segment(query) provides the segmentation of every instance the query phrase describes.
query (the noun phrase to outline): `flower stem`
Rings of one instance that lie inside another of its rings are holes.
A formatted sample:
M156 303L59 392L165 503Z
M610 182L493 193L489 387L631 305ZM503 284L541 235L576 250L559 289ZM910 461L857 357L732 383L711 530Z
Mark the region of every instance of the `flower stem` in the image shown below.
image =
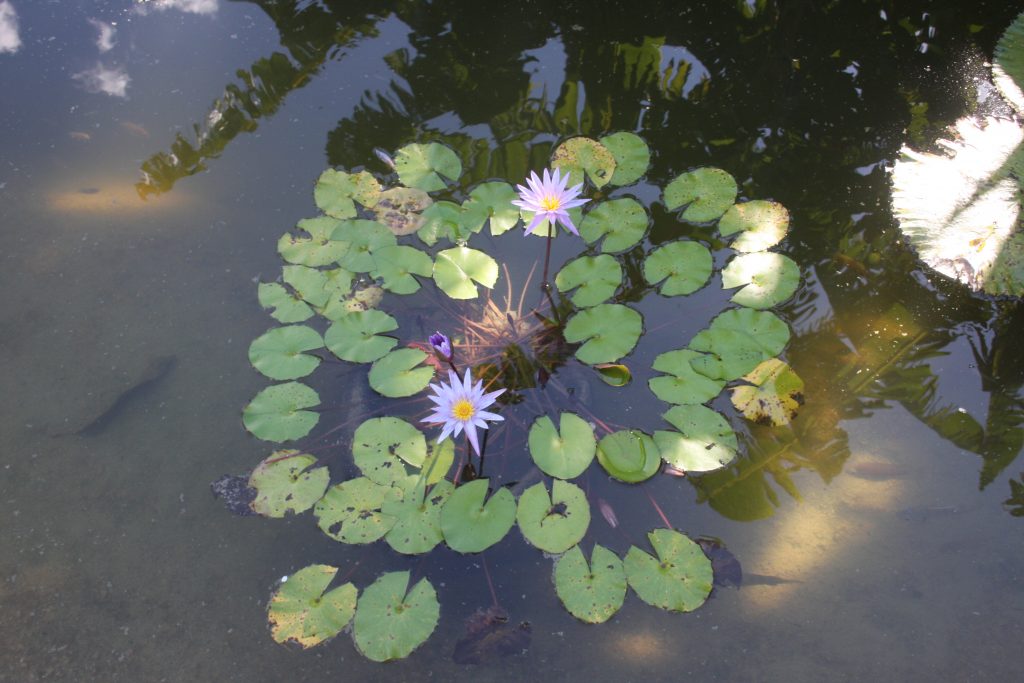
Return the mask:
M561 324L558 311L552 296L551 289L551 285L548 280L549 265L550 261L551 245L553 239L552 228L553 221L548 220L548 230L543 275L541 285L542 290L548 301L551 308L552 315L557 323Z

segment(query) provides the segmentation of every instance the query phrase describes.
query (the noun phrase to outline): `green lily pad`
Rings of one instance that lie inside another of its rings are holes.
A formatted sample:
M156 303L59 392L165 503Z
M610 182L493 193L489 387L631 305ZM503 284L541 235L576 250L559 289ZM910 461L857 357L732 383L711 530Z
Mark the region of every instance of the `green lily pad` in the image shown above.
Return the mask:
M317 406L320 402L319 396L312 388L297 382L289 382L265 388L256 395L243 411L243 421L246 429L258 438L269 441L280 442L301 438L310 432L319 420L319 414L302 409Z
M539 482L525 490L519 500L516 518L521 531L528 542L546 552L556 554L564 552L578 543L585 534L590 522L590 508L585 493L577 485L555 478L550 497L544 482Z
M365 171L352 174L329 168L323 172L317 181L314 190L314 198L318 207L330 216L342 219L356 217L355 201L367 207L374 207L381 193L381 186L373 175Z
M702 288L708 280L713 270L713 259L708 249L701 244L691 241L680 241L667 244L652 251L644 263L644 276L648 283L655 285L661 282L660 293L665 296L689 295Z
M474 281L487 288L492 288L498 279L498 263L486 253L466 247L456 247L438 252L434 265L433 276L438 287L453 299L471 299L477 296L478 291Z
M627 483L637 483L645 480L657 473L661 465L661 458L657 445L650 436L638 430L621 430L603 437L597 445L597 459L607 472L614 478Z
M380 417L366 420L355 431L352 442L352 449L355 463L368 479L382 485L402 484L409 479L409 473L403 462L417 468L423 464L427 453L426 441L422 432L414 426L399 418L393 417Z
M426 481L418 481L410 485L401 499L390 499L384 504L383 512L396 518L396 522L385 537L386 542L397 552L405 554L422 554L430 551L444 539L440 521L441 510L455 489L454 485L445 479L428 489Z
M351 220L342 222L332 235L332 239L346 245L346 250L337 260L341 266L355 273L367 273L374 269L375 263L373 253L379 248L397 245L397 239L387 227L375 221L363 220Z
M406 295L414 293L420 289L420 284L414 276L431 277L433 270L433 263L429 255L411 246L402 245L381 247L373 251L375 267L370 274L372 278L382 278L384 288L396 294Z
M642 333L643 321L640 313L624 305L618 304L600 304L596 306L580 311L570 318L564 329L564 339L570 343L586 342L575 352L576 357L584 363L591 364L614 362L627 354L634 348Z
M770 358L762 363L742 379L751 384L734 387L731 399L735 407L741 411L747 419L758 423L779 426L788 425L796 415L803 402L804 382L787 364L777 358Z
M785 207L776 202L761 200L754 200L731 206L724 214L718 224L719 233L724 237L738 232L742 233L730 244L731 248L741 252L757 252L765 250L779 243L787 234L789 223L789 214Z
M698 544L680 533L669 529L654 529L648 536L657 558L633 546L629 549L624 562L624 566L628 583L642 600L653 606L671 611L688 612L701 606L709 595L713 584L713 572L711 563Z
M349 624L356 610L358 592L353 584L347 583L325 592L339 569L327 565L310 565L299 570L286 579L270 600L268 615L273 639L278 643L295 642L305 649L319 644L333 637Z
M359 598L354 621L353 638L360 652L370 660L381 662L407 657L432 634L438 622L440 609L435 590L427 579L423 578L408 591L410 572L387 572L365 589Z
M603 252L619 252L631 248L642 240L648 228L649 218L642 204L631 198L621 198L598 203L583 219L579 229L581 237L589 244L593 244L603 236L605 237L601 247Z
M324 340L318 332L309 327L300 325L293 325L270 330L251 342L248 353L250 362L263 375L276 380L288 380L303 377L314 371L320 364L320 358L303 352L324 347Z
M582 256L566 264L556 276L555 283L558 290L564 292L578 288L571 298L574 305L581 308L589 307L604 302L612 296L621 284L622 276L622 269L617 260L608 254L601 254L595 257Z
M365 363L375 361L386 355L397 343L397 338L381 335L399 328L397 321L389 315L379 310L368 310L348 313L331 324L324 336L324 341L328 349L340 359L356 363Z
M325 305L330 295L326 288L328 283L326 272L312 267L300 265L285 265L282 270L282 280L294 289L302 299L313 306L319 307Z
M342 299L351 293L353 281L355 277L353 273L341 267L337 267L329 270L316 271L323 275L323 287L328 299L328 306L331 301Z
M261 306L266 309L273 309L270 316L282 323L293 323L305 321L314 315L313 309L298 296L288 291L285 287L278 283L260 283L258 287L258 300Z
M690 361L693 368L699 373L713 379L731 381L749 372L763 360L779 354L789 341L790 333L788 326L772 312L741 308L724 312L715 318L707 329L701 331L690 341L689 348L706 354Z
M655 431L654 438L662 458L671 466L689 472L705 472L718 469L726 465L736 457L737 439L732 427L722 415L704 405L684 405L673 407L662 416L679 431Z
M606 363L600 363L593 366L601 380L610 386L617 387L622 387L628 384L632 378L631 372L627 366L622 364Z
M736 304L756 309L764 309L772 307L788 299L797 289L800 279L800 270L793 260L783 255L771 252L756 252L736 256L722 271L722 284L725 290L743 286L730 300Z
M432 367L421 365L428 355L417 349L406 348L394 351L374 362L368 376L370 386L376 391L386 397L395 398L410 396L423 390L435 375Z
M622 186L634 183L643 176L650 164L650 151L645 141L638 135L628 132L620 132L600 138L600 143L605 146L615 159L615 169L610 181L611 185Z
M298 514L312 507L323 495L329 485L330 477L327 467L313 468L318 460L313 456L289 449L274 452L254 469L250 476L248 485L256 490L257 495L250 505L255 512L266 517L279 518L289 514Z
M530 428L528 440L530 452L534 461L541 470L550 476L562 479L572 479L582 474L593 460L596 452L596 440L591 425L575 414L562 412L560 416L559 429L548 416L542 416L536 419Z
M469 198L462 205L462 211L460 222L464 229L477 234L489 220L491 235L496 236L503 234L515 226L520 219L519 208L510 203L518 196L512 186L504 182L487 182L479 185L470 193Z
M320 216L313 218L300 220L297 225L298 229L307 233L308 237L294 235L287 233L278 240L278 250L282 257L290 263L313 267L326 266L338 260L347 250L347 246L333 239L332 235L342 221L328 216Z
M446 478L454 463L455 455L455 445L454 440L447 438L439 443L435 442L431 444L430 452L421 466L421 475L428 485L433 485Z
M1007 28L995 46L992 73L993 81L1003 98L1015 108L1018 114L1024 113L1024 92L1020 89L1024 82L1024 13L1021 13Z
M614 553L600 545L595 544L589 566L580 546L573 547L560 557L555 565L554 578L557 595L567 610L576 618L587 623L604 623L620 609L623 604L627 588L627 582L623 563Z
M338 541L349 544L368 544L380 539L392 528L396 521L395 517L382 511L385 503L401 495L401 490L396 487L380 485L365 477L358 477L330 487L324 495L314 506L314 513L319 527L325 534Z
M551 165L552 169L561 169L570 173L569 188L584 181L584 172L595 188L601 188L611 180L616 168L616 161L611 152L602 144L590 138L576 137L565 141L556 148L552 156Z
M681 349L660 354L653 363L653 369L666 374L651 378L648 382L651 391L660 399L669 403L680 404L700 404L708 402L717 396L725 386L725 381L709 378L693 369L691 361L703 355L689 349Z
M734 178L724 170L710 167L704 167L682 174L668 184L664 191L664 202L668 210L673 211L684 205L688 205L681 215L684 220L694 222L703 222L712 221L722 216L735 201L738 191L738 187Z
M418 189L402 187L395 187L382 193L374 209L374 214L376 221L388 228L396 236L408 235L418 231L423 225L426 220L422 214L426 210L432 205L433 201L426 192Z
M500 488L484 503L489 483L488 479L476 479L457 488L441 510L441 526L445 540L449 547L459 553L478 553L499 542L510 530L516 520L516 504L513 494L506 488Z
M401 182L406 186L430 192L441 190L447 186L443 178L456 181L462 173L462 165L458 156L449 148L439 143L432 142L425 144L410 144L398 150L395 157L395 165Z
M435 203L423 213L423 222L417 232L418 238L428 246L432 246L443 238L453 243L468 239L471 232L467 229L464 233L462 223L463 211L459 204L448 201L440 201Z

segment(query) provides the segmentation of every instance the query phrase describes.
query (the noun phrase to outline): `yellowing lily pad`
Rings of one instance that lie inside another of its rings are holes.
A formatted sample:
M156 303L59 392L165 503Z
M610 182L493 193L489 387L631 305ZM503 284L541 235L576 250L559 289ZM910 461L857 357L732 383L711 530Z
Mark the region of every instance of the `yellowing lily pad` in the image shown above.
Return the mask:
M312 507L323 495L329 484L330 477L327 467L314 468L318 460L314 456L295 450L281 450L273 453L259 464L251 473L248 485L258 493L250 505L256 513L268 517L279 518L289 514L298 514Z
M351 621L356 609L358 590L349 582L330 590L325 591L339 569L326 565L311 565L297 571L285 580L270 600L268 615L273 639L278 643L295 642L305 649L319 644L336 635Z
M787 364L776 358L770 358L762 363L742 379L751 384L734 387L731 399L734 406L741 411L747 419L758 423L779 426L788 425L796 415L803 402L803 381Z
M576 137L565 141L557 147L552 156L551 167L555 169L561 169L570 173L569 188L584 181L584 174L596 188L601 188L611 180L615 172L616 162L611 152L602 144L590 138Z
M709 596L713 583L713 574L711 563L698 544L680 533L669 529L656 529L647 535L655 552L656 558L635 547L629 549L624 562L624 566L628 583L642 600L653 606L671 611L688 612L697 609Z
M765 250L779 243L787 234L789 223L789 214L785 207L776 202L761 200L754 200L731 206L718 223L718 230L722 236L728 236L738 232L742 233L729 245L734 249L741 252L757 252Z
M418 231L425 224L425 219L422 213L430 208L433 202L427 193L419 189L400 187L396 187L381 193L374 209L376 221L385 226L396 236L404 236Z
M612 552L600 545L595 544L589 565L579 546L573 547L559 558L555 567L554 578L557 595L567 610L576 618L587 623L604 623L622 607L627 589L627 581L622 561Z

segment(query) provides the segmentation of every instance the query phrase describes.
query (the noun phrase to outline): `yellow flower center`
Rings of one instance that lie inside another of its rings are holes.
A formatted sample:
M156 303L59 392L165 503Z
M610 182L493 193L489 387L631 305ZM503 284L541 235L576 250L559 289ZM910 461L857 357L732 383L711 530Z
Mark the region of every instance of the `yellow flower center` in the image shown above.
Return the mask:
M461 399L452 404L452 413L455 418L461 421L468 421L474 415L475 411L474 407L471 402L465 399Z
M541 207L546 211L555 211L559 209L560 205L560 200L558 196L554 195L546 195L540 202Z

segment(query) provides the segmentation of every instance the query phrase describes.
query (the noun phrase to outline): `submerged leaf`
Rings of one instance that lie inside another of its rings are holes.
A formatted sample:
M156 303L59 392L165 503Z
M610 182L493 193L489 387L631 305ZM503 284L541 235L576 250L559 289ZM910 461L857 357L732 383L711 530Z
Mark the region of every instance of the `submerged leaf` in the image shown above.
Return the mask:
M600 363L593 366L599 377L604 383L614 387L622 387L628 384L632 378L631 372L627 366L622 364L606 363Z
M462 165L458 156L449 148L439 143L432 142L425 144L410 144L398 150L394 159L399 178L404 185L430 192L441 190L447 187L444 178L454 181L458 179L462 172Z
M571 344L585 342L574 354L583 363L592 364L614 362L631 352L642 334L643 322L640 313L624 305L618 304L600 304L594 307L582 310L569 319L564 329L564 339Z
M727 172L719 168L705 167L682 174L668 184L664 191L664 203L669 210L673 211L684 205L688 205L681 215L684 220L695 222L705 222L719 219L734 202L739 191L735 179Z
M653 436L661 456L670 466L688 472L705 472L718 469L726 465L736 457L737 439L733 429L721 414L703 405L679 405L663 414L664 419L674 426L678 431L657 430Z
M536 419L529 430L528 442L531 455L534 461L541 470L548 475L562 479L572 479L582 474L593 460L596 452L596 440L591 425L575 414L562 412L560 416L559 429L548 416L542 416Z
M580 235L589 245L604 237L601 248L603 252L619 252L631 248L642 240L648 228L649 218L642 204L631 198L623 198L600 202L587 213L579 227Z
M644 276L648 283L655 285L661 282L660 293L665 296L673 296L688 295L702 288L708 280L713 270L713 260L707 248L697 242L687 241L680 241L667 244L652 251L644 262Z
M615 169L610 181L611 185L622 186L634 183L645 174L650 163L650 151L645 141L638 135L628 132L620 132L600 138L600 143L607 148L615 160Z
M462 485L451 495L441 512L441 526L445 540L449 547L459 553L474 553L482 551L503 539L516 521L516 504L512 493L506 488L500 488L484 503L489 484L488 479L478 479Z
M744 287L730 299L734 303L754 309L764 309L772 307L788 299L797 289L800 279L799 268L793 260L783 255L771 252L756 252L737 256L722 270L722 284L725 289Z
M478 291L474 281L488 288L492 288L498 279L498 263L486 253L466 247L457 247L439 252L436 257L433 273L435 281L439 288L454 299L470 299L477 296Z
M627 581L622 561L612 552L599 544L595 544L589 566L580 546L575 546L560 557L555 566L554 578L557 595L567 610L575 617L587 623L604 623L620 609L624 601L627 588Z
M570 173L569 187L584 182L584 172L595 188L601 188L612 179L616 166L615 158L609 150L600 143L590 138L576 137L565 141L556 148L552 156L551 167L555 169L561 169Z
M576 485L556 478L552 484L550 497L544 482L539 482L525 490L519 500L516 518L521 532L528 542L546 552L555 554L563 552L574 546L583 538L590 523L590 509L585 493Z
M277 643L294 641L304 648L313 647L336 635L351 621L356 609L358 590L349 582L325 592L339 569L326 565L311 565L297 571L284 582L271 598L268 613L272 636Z
M699 545L679 532L668 529L654 529L648 536L657 558L633 546L629 549L624 564L628 583L642 600L653 606L672 611L689 612L702 605L710 593L713 582L713 574L710 561L704 554Z
M612 296L621 283L622 277L622 269L617 260L610 255L602 254L595 257L582 256L566 264L555 277L555 284L559 291L564 292L577 288L571 299L574 305L583 308L602 303Z
M731 206L722 217L718 225L719 233L724 237L738 232L742 233L729 245L734 249L741 252L757 252L765 250L779 243L787 234L789 223L789 214L785 207L776 202L761 200L754 200Z
M422 227L426 220L422 213L430 208L433 202L427 193L422 190L397 186L382 193L374 209L375 218L380 223L385 226L396 236L402 236L414 233Z
M404 658L429 638L437 625L440 608L434 587L425 577L409 590L410 572L387 572L365 589L359 598L354 621L353 637L358 649L369 659L380 662Z
M434 368L422 365L428 354L416 349L407 348L394 351L374 362L368 376L369 385L379 393L387 397L396 398L410 396L421 391L428 385L434 374Z
M324 347L324 340L318 332L307 326L293 325L270 330L253 341L248 352L250 363L260 372L271 379L280 380L298 379L312 373L320 364L320 358L303 352Z
M318 207L330 216L342 219L356 217L355 201L369 208L376 204L381 192L380 184L371 174L365 171L351 174L329 168L324 171L318 179L314 188L314 198Z
M637 483L650 478L660 469L661 457L655 441L648 435L638 430L621 430L603 437L597 445L597 459L607 472L614 478L627 483Z
M315 457L296 450L281 450L273 453L259 464L250 475L248 485L256 490L257 494L251 505L254 511L266 517L279 518L289 514L297 514L309 509L322 497L329 484L330 477L327 467L312 468L318 462Z
M799 407L803 402L803 381L787 364L777 358L770 358L762 363L742 379L750 383L733 389L732 402L737 409L741 410L746 418L757 423L779 426L788 425L796 415Z
M320 419L318 413L302 409L317 406L321 401L315 391L306 385L296 382L288 382L267 387L256 395L243 411L243 421L247 429L256 437L265 440L279 442L301 438L310 432Z

